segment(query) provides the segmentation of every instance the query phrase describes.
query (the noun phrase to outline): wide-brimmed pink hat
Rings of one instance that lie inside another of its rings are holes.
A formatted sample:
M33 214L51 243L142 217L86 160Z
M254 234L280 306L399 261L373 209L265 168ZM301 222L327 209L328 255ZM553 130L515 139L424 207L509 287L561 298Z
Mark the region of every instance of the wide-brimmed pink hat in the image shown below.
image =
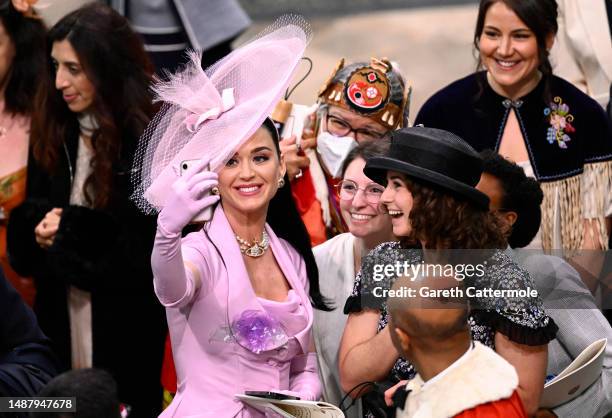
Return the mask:
M204 71L200 66L200 54L194 52L190 54L190 61L182 71L170 77L168 81L157 83L153 88L159 101L164 101L163 106L144 132L136 154L133 170L134 200L142 210L148 213L157 212L164 206L167 191L180 174L179 164L185 160L209 159L211 171L219 171L237 150L261 125L283 95L312 36L310 25L299 15L284 15L250 41Z

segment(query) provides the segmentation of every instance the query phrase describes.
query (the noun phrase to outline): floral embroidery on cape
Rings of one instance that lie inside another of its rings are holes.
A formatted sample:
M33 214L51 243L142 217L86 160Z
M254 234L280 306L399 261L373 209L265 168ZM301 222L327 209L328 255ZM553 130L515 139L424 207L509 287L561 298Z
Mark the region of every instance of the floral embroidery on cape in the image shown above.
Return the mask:
M544 114L548 119L550 126L547 131L547 141L552 145L555 141L559 147L566 150L568 148L567 143L572 140L568 134L576 132L571 123L574 119L573 115L569 113L569 106L563 102L561 98L557 96L549 106L544 109Z

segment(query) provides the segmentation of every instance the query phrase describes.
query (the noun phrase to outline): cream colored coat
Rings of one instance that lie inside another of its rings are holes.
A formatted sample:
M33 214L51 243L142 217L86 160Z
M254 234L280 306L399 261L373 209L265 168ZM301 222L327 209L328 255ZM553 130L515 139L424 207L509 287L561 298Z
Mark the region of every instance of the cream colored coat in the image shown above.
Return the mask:
M554 74L571 82L594 99L605 108L609 100L610 85L612 81L612 44L606 10L605 0L557 0L559 8L559 29L551 54L551 60Z

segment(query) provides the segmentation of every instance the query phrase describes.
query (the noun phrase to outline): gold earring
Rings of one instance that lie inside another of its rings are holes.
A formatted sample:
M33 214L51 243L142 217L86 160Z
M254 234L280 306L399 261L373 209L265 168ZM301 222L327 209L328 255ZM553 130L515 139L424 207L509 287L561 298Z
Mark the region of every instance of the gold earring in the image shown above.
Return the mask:
M278 183L278 187L280 188L284 187L285 183L284 179L283 178L279 178Z

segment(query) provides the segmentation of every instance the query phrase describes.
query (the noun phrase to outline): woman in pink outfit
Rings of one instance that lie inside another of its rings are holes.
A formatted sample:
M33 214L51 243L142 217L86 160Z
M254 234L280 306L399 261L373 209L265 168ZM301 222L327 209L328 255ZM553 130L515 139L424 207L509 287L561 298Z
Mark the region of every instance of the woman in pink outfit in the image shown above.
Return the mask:
M199 67L199 58L192 54L191 67L154 88L166 104L145 133L136 167L141 207L153 206L159 213L152 262L156 295L166 308L178 385L177 395L161 417L247 417L274 416L271 412L242 403L236 396L247 391L274 391L296 396L304 400L318 400L321 391L312 336L313 308L329 309L319 291L318 274L307 231L294 204L279 147L279 134L268 115L285 90L309 39L308 28L303 21L285 17L279 23L204 72ZM212 217L202 228L181 238L182 230L207 209L212 212Z
M178 380L178 393L162 417L259 416L258 412L241 403L233 396L248 391L288 391L302 399L317 400L321 393L311 332L313 313L310 299L316 307L325 307L318 289L317 274L306 231L292 202L288 185L284 184L285 166L280 157L277 134L272 124L267 121L236 153L218 174L202 170L206 163L201 163L174 183L168 202L159 214L157 235L152 259L156 292L162 304L166 307ZM221 195L212 219L204 228L181 239L181 231L201 210L219 200L217 195L203 197L212 187Z

